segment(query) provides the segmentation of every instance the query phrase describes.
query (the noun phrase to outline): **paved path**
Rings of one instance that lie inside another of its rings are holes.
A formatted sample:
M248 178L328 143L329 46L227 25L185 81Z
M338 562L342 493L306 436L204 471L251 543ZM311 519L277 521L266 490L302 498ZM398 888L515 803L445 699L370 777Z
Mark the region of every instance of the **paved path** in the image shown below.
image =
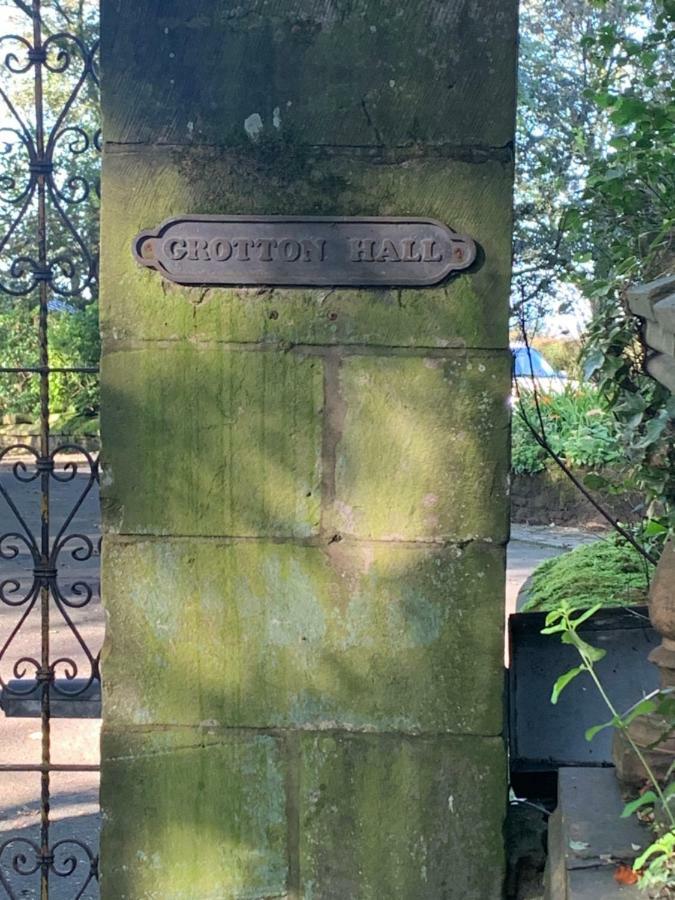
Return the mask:
M72 835L94 846L98 839L98 776L94 773L55 773L52 778L52 817L55 822L54 839ZM506 604L508 613L515 611L518 592L535 567L543 560L559 554L594 537L574 529L514 526L508 551ZM36 837L39 818L39 775L0 772L0 843L11 837ZM97 764L99 759L100 720L56 719L52 722L53 762L60 763ZM38 719L5 718L0 712L0 763L40 762L40 733ZM9 464L0 464L0 486L10 493L34 534L39 524L39 485L37 481L26 484L18 483ZM98 578L99 558L97 553L83 563L64 551L61 560L60 582L67 597L76 598L74 586L78 579L94 585ZM87 644L94 653L100 649L105 622L97 595L84 609L71 611L74 623ZM52 518L57 530L87 486L87 475L81 472L67 484L53 483ZM10 663L0 663L2 678L9 679L13 662L19 655L39 653L40 635L39 616L36 609L24 623L13 647ZM50 638L53 653L73 657L82 671L86 671L87 662L66 622L56 614L51 621ZM86 496L69 530L81 533L97 544L100 531L98 492L94 488ZM39 896L35 877L22 878L10 873L11 851L21 849L17 842L0 854L0 867L10 880L17 897L30 900ZM24 547L15 559L0 559L0 580L13 579L24 585L32 569L32 560ZM11 631L23 609L0 604L0 647ZM54 880L53 900L70 900L77 895L76 878ZM4 499L0 496L0 533L20 530ZM97 895L93 886L83 895L83 900L93 900ZM71 549L83 545L73 543Z

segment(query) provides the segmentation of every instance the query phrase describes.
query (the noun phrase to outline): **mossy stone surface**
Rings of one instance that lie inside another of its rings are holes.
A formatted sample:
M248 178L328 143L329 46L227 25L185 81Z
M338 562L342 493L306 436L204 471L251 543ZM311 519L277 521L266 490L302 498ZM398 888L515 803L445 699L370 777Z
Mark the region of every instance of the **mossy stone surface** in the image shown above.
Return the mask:
M213 149L180 150L163 148L126 148L107 151L103 177L102 240L107 249L102 262L101 330L106 347L137 341L278 343L293 344L447 347L505 347L507 339L511 219L511 166L496 162L474 164L437 159L415 159L397 163L376 162L359 158L287 157L282 147L270 160ZM471 235L480 245L480 259L473 269L434 288L365 290L318 288L297 289L180 287L163 280L158 272L140 268L131 255L132 238L143 229L155 227L166 218L187 213L213 214L429 216Z
M503 620L501 597L504 568L503 548L485 546L412 548L342 542L324 548L253 542L107 540L104 553L105 604L110 628L104 659L105 722L118 725L196 724L207 720L225 726L496 734L502 730Z
M337 532L369 539L411 541L475 540L506 540L508 525L508 461L510 361L508 353L496 354L470 354L453 358L351 357L342 360L339 377L340 395L343 410L336 453L334 523Z
M102 437L105 457L102 498L107 530L139 533L306 537L319 530L323 381L321 360L294 353L208 350L158 347L106 355L102 365Z
M138 142L242 144L281 134L301 143L353 147L447 142L501 146L512 140L515 103L516 7L501 0L484 0L480 3L437 1L403 3L393 0L291 0L273 3L257 0L237 4L207 0L163 0L134 4L133 15L120 15L118 3L103 3L102 34L104 133L108 142Z
M300 819L303 827L300 852L303 899L334 900L357 897L361 900L500 900L504 870L501 808L506 799L506 762L503 744L498 738L465 737L408 739L395 736L310 735L303 737Z
M279 740L271 736L216 732L208 729L172 729L164 731L118 732L105 727L102 734L102 774L101 801L104 812L101 845L103 872L101 883L101 900L261 900L268 897L286 897L287 876L287 837L284 752Z
M101 297L104 544L103 599L108 618L103 664L102 898L115 900L498 900L504 876L501 826L506 797L503 721L503 601L509 385L508 323L517 11L515 2L356 0L138 0L133 4L102 0L103 168ZM472 269L433 288L413 290L214 288L176 286L133 262L131 239L172 216L189 214L432 217L476 239L480 253Z

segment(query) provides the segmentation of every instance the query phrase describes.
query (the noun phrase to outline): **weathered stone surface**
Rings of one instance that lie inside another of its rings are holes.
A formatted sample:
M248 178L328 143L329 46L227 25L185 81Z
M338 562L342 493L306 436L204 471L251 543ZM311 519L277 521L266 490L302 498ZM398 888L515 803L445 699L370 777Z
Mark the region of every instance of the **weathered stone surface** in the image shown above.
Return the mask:
M675 335L675 293L674 293L657 302L654 306L654 313L657 321L664 330Z
M266 735L225 734L203 729L174 729L166 731L115 732L105 727L102 736L102 857L104 861L101 889L102 900L246 900L286 897L287 869L286 776L280 740Z
M633 817L621 818L624 803L621 797L615 771L611 768L591 767L561 767L559 771L558 805L549 822L546 898L550 900L610 900L621 897L638 897L642 895L634 886L619 886L614 878L617 859L631 863L652 839L650 832Z
M627 297L631 311L635 314L649 320L656 321L656 315L654 311L655 304L670 294L675 288L675 275L671 274L647 283L633 286L627 290Z
M675 641L675 539L671 536L666 543L656 569L650 589L649 600L650 619L655 629L670 641Z
M291 142L345 146L388 146L444 143L501 146L512 140L515 102L515 55L516 13L514 4L488 0L481 3L452 1L401 4L392 0L358 0L351 2L304 0L271 4L263 0L249 0L238 5L191 0L188 11L181 0L136 3L133 15L120 15L116 3L102 4L104 133L107 141L239 144L263 143L280 137ZM153 53L147 53L149 35L153 35Z
M258 159L210 149L177 152L168 148L136 149L107 153L103 185L102 240L110 250L102 259L102 334L107 345L133 340L260 342L446 347L451 346L499 347L506 346L510 265L511 201L510 167L497 163L472 164L434 159L385 164L356 159L264 157ZM481 245L480 258L473 270L432 289L372 290L337 289L179 288L162 280L158 273L141 269L131 255L131 241L140 230L158 225L164 218L189 212L204 214L414 215L434 217L472 236Z
M231 726L499 734L502 726L501 696L503 676L502 608L504 549L486 546L407 548L339 542L324 548L254 542L168 541L107 541L104 554L104 579L109 638L104 661L105 717L109 724L150 724L215 722Z
M506 797L506 762L502 741L488 738L424 738L408 739L395 736L308 735L302 739L300 818L302 825L300 856L303 897L321 900L357 897L361 900L438 900L495 900L502 897L503 863L502 815L498 799Z
M108 354L103 361L103 407L102 438L105 451L105 472L102 485L102 497L108 531L166 534L310 536L319 526L322 383L322 361L294 353L209 350L152 347L144 350Z
M512 0L397 2L389 0L102 1L104 150L101 290L105 525L103 595L109 618L104 659L103 898L114 900L497 900L503 877L501 825L506 796L502 724L502 640L509 355L507 349L516 15ZM420 216L436 218L477 240L480 257L467 273L432 290L184 289L134 264L130 242L139 231L182 213L243 215Z
M673 393L675 393L675 359L671 356L664 354L656 354L647 361L646 366L647 372L655 379L662 383Z
M471 354L448 358L352 357L342 360L339 375L339 403L334 426L338 433L336 461L334 514L331 523L338 532L369 539L427 541L486 539L505 541L508 527L507 514L508 473L507 454L509 415L510 358L508 353Z
M675 333L669 331L656 322L647 321L645 332L645 339L648 346L654 350L667 355L671 357L675 356Z

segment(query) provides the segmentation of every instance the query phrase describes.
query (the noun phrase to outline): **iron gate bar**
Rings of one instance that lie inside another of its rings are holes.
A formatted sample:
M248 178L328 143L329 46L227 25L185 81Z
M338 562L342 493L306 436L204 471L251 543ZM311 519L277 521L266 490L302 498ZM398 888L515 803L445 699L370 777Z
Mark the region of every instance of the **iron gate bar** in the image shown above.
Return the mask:
M100 771L100 765L87 765L83 764L79 765L59 764L52 763L47 767L38 764L34 765L28 764L0 764L0 772L41 772L47 769L51 772L95 772Z
M100 679L99 656L91 653L69 611L86 607L95 595L93 587L81 577L69 585L74 598L66 596L59 583L59 558L65 547L75 561L83 562L93 557L97 549L89 536L67 531L98 478L98 459L79 445L67 443L50 450L50 375L60 373L97 373L97 367L50 367L48 333L50 296L80 297L97 284L97 256L79 233L66 208L88 201L91 186L82 175L71 175L61 187L55 177L55 152L60 140L67 136L69 151L74 157L92 148L100 150L100 131L90 136L81 125L67 124L67 118L87 79L98 85L95 61L98 41L88 49L78 36L61 31L44 38L41 0L16 6L32 18L32 41L18 34L0 36L0 45L11 41L15 47L4 56L4 69L17 76L33 70L33 132L0 82L0 95L16 125L1 130L12 133L27 154L28 184L12 199L2 198L19 209L0 242L0 254L5 254L12 238L34 202L37 214L35 233L36 256L24 253L14 258L0 281L0 292L17 298L38 294L38 365L0 368L2 374L33 373L39 377L39 449L19 443L0 451L0 462L17 451L23 454L11 467L17 483L40 482L40 534L34 534L9 491L0 483L0 493L16 521L16 530L0 535L0 559L14 560L27 551L32 563L32 579L27 591L17 576L0 581L0 603L20 611L19 619L0 648L0 663L5 659L32 610L40 610L40 657L22 655L12 664L14 679L11 688L0 673L1 690L20 696L40 689L41 764L0 764L0 772L35 772L40 774L40 818L39 841L13 836L0 846L0 882L10 900L18 900L3 870L3 856L8 850L13 871L23 877L39 874L40 900L49 900L51 874L66 879L80 867L79 850L89 867L74 900L81 898L98 875L98 857L85 843L73 837L50 842L51 775L55 772L96 772L99 766L52 764L51 697L55 692L64 697L77 695ZM58 530L52 528L50 504L51 482L71 482L83 466L81 460L56 462L59 453L77 454L84 462L86 483ZM67 626L89 668L75 692L59 685L75 682L79 669L73 657L51 658L50 627L53 606ZM67 73L76 57L83 66L53 124L45 127L44 75ZM69 237L75 255L61 252L50 258L48 209L55 213ZM12 190L17 182L13 176L3 179L2 189ZM64 670L65 682L56 681L57 668ZM26 682L27 688L17 688L17 680Z
M26 373L43 374L66 373L99 374L99 367L43 367L39 366L29 367L4 367L0 366L0 373Z

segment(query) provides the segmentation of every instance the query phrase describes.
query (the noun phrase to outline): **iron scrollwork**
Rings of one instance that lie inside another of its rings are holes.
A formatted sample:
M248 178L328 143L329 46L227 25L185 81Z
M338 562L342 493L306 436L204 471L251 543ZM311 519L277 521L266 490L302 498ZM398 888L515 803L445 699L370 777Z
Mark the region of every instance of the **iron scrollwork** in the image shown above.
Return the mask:
M98 40L88 45L79 35L47 27L41 0L15 3L14 18L23 17L15 32L0 37L0 158L0 293L8 302L26 302L35 307L38 365L0 369L2 374L30 373L40 381L40 430L35 445L19 442L0 450L0 506L12 525L0 537L0 605L14 621L0 639L0 688L5 696L38 695L40 704L41 763L3 766L11 771L40 773L40 826L36 840L14 833L0 844L0 895L15 900L26 895L25 884L38 882L41 900L50 897L50 883L68 880L68 894L77 900L97 894L98 855L80 839L61 835L56 840L50 814L52 762L51 703L55 698L77 698L100 680L99 653L90 649L77 617L99 599L98 580L86 574L68 573L71 566L94 562L100 551L98 540L75 527L83 505L95 490L99 475L97 456L81 446L69 443L54 447L50 427L50 369L48 327L50 310L57 304L86 303L96 296L98 272L97 241L86 221L99 199L98 155L102 141L95 117L78 115L78 104L86 94L91 99L98 91ZM53 505L54 489L69 482L75 489L72 502L56 523ZM49 632L58 624L71 641L72 650L53 652ZM34 653L24 648L28 621L38 618L40 645ZM34 510L26 511L27 489L32 485L39 499ZM56 369L60 372L92 372L91 368Z
M0 200L16 209L0 240L0 256L3 260L0 291L13 296L28 296L42 282L46 282L53 294L65 298L81 296L91 291L97 280L98 255L81 234L75 213L77 207L90 201L91 190L100 195L99 183L74 170L76 163L100 148L100 129L89 132L81 124L69 123L68 119L86 83L98 87L97 42L88 49L76 35L60 32L50 36L37 47L26 38L15 34L0 36L0 58L6 73L16 76L25 75L35 68L57 75L73 75L74 82L56 119L31 129L8 93L7 84L0 81L0 95L11 123L0 128L0 151L12 156L12 167L18 174L5 174L0 181ZM11 252L12 240L34 206L40 187L44 187L51 216L50 230L59 236L61 246L54 252L47 248L46 259L40 260L40 253Z

